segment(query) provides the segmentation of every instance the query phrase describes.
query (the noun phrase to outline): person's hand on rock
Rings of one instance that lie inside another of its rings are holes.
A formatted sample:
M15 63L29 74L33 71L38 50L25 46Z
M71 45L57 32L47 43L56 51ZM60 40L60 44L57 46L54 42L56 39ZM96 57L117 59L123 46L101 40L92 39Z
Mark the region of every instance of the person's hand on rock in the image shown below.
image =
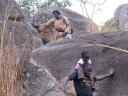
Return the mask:
M109 71L109 75L112 76L113 76L115 72L114 69L111 68Z

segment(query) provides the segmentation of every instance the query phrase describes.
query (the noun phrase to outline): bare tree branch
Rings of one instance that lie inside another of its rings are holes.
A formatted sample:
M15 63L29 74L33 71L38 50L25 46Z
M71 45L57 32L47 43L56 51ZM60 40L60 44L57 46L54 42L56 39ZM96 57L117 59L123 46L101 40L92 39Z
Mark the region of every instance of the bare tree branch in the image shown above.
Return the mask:
M99 0L97 0L97 2L92 1L94 0L89 1L91 0L77 0L80 2L80 6L82 10L82 11L84 15L84 11L89 19L89 29L91 32L92 28L92 20L96 11L96 8L101 6L105 4L108 0L103 0L103 2L102 2ZM90 17L89 12L86 6L87 4L91 5L93 8L91 14L91 15ZM100 11L98 10L102 8L100 8L99 7L97 11Z

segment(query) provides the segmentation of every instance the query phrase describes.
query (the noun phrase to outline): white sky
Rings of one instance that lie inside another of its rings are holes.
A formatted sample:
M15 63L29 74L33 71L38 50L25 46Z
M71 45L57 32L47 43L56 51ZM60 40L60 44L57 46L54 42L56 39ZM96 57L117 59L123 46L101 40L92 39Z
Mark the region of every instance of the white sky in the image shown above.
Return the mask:
M103 25L105 22L106 21L113 17L114 15L114 13L117 7L122 4L127 3L128 3L128 0L98 0L101 4L102 3L105 1L107 2L103 5L99 7L95 7L97 8L95 9L99 9L100 7L101 11L98 11L96 10L94 16L93 15L93 20L96 24L101 25ZM83 14L82 11L81 7L80 6L80 2L77 0L72 0L73 5L68 9L70 9L81 14ZM89 13L90 17L92 13L92 5L88 4L87 5L87 9ZM94 2L98 1L96 0L90 0L90 1Z

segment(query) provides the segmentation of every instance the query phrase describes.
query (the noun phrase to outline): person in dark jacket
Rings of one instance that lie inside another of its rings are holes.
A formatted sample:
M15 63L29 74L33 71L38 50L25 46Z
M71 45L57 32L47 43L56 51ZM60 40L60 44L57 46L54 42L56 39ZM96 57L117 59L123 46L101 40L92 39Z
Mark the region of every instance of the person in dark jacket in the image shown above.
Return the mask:
M103 75L98 76L94 76L91 74L92 68L90 65L91 64L85 64L87 65L83 64L80 64L78 68L76 69L70 74L65 78L63 85L63 91L65 91L67 83L70 81L73 81L74 83L74 85L77 96L93 96L93 93L95 89L95 84L93 84L97 81L102 80L106 78L110 77L114 75L114 69L110 69L108 73Z

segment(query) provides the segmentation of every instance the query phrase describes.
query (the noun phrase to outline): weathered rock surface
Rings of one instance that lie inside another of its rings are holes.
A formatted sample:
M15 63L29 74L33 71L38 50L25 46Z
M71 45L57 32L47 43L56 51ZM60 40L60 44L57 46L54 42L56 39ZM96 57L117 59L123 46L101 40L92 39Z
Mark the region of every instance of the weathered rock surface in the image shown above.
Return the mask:
M32 23L32 18L34 14L34 11L29 9L30 8L22 8L21 10L23 14L25 19L26 19L26 22Z
M33 34L37 34L36 29L33 28L29 22L26 22L26 18L24 18L24 16L20 8L14 0L1 0L0 3L0 23L1 33L0 33L2 37L3 32L5 36L3 37L7 40L4 40L4 42L8 43L9 39L12 39L12 35L14 40L14 45L19 47L18 49L22 50L25 44L25 46L26 50L30 51L31 50L37 48L42 44L40 39L38 39L38 42L40 42L40 44L38 43L34 43L37 42L38 37L35 37L36 39L34 39L34 36ZM28 54L27 52L24 54ZM36 45L33 45L34 44Z
M65 96L60 90L57 86L57 82L55 78L49 73L47 69L43 67L36 64L36 65L34 65L35 63L34 62L30 62L30 64L28 64L29 58L30 60L30 55L33 49L37 48L41 46L42 46L42 41L37 37L35 37L36 32L29 23L26 22L20 8L19 7L14 0L0 0L0 30L0 44L3 49L9 46L10 51L14 51L14 53L12 52L11 56L15 55L14 56L13 58L17 57L15 61L11 61L14 63L14 62L18 63L17 59L18 61L19 59L20 64L24 64L26 65L25 69L26 75L24 74L23 78L24 80L23 89L25 90L20 91L20 86L17 86L17 96L43 96L48 95L46 96L51 96L53 95L49 95L53 92L56 94L61 94L61 96ZM8 14L10 9L10 14L7 15L8 18L3 19L6 13L6 9L8 9ZM18 70L18 73L22 68L17 67L20 68L16 70ZM10 61L10 58L6 58L9 59ZM27 88L29 89L24 89ZM15 89L14 91L16 91Z
M32 31L33 33L34 29L32 29L31 25L26 22L25 21L23 14L21 11L20 7L19 7L15 1L16 0L0 0L0 26L1 30L0 35L2 39L2 35L3 33L4 41L4 42L5 47L7 43L12 42L13 42L14 39L14 46L16 46L16 49L18 53L16 54L20 54L23 50L24 49L25 49L24 52L25 52L24 54L25 58L27 54L28 57L28 55L32 50L32 41L33 43L32 36Z
M116 10L114 15L117 19L118 17L119 22L119 26L120 30L124 31L128 31L128 13L127 15L128 11L128 4L123 4L119 6Z
M60 90L58 86L58 82L56 80L52 75L45 67L41 66L38 64L31 58L30 61L30 63L26 65L26 69L24 77L24 91L22 90L23 91L22 96L65 96Z
M36 36L31 37L33 38L32 46L33 50L42 46L43 46L42 40L38 37Z
M6 15L10 20L15 20L15 19L19 21L21 21L25 18L24 17L22 13L20 8L15 1L16 0L0 0L0 21L4 21L3 20Z
M127 50L128 48L128 38L127 40L128 33L126 32L109 32L105 33L98 33L82 34L71 40L60 41L56 42L52 42L45 46L41 48L34 50L33 53L32 57L38 62L38 64L42 65L49 69L57 79L58 80L63 79L75 66L77 61L79 60L81 51L86 50L90 53L91 59L93 63L94 71L98 74L102 74L107 72L109 68L114 68L116 73L114 78L104 80L99 83L99 87L100 91L98 91L96 96L123 96L127 96L128 92L127 90L128 88L127 84L128 75L127 77L128 69L127 71L128 64L127 66L128 58L127 60L128 53L123 51L124 50L113 49L103 46L102 47L97 45L89 45L92 44L103 44L115 47L120 48Z

